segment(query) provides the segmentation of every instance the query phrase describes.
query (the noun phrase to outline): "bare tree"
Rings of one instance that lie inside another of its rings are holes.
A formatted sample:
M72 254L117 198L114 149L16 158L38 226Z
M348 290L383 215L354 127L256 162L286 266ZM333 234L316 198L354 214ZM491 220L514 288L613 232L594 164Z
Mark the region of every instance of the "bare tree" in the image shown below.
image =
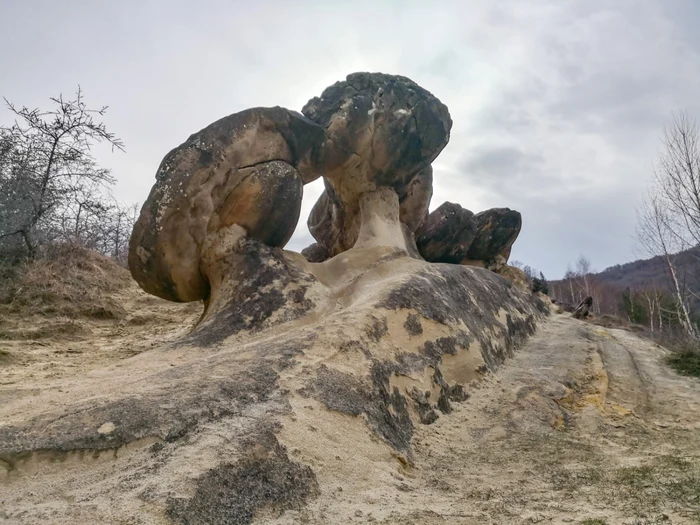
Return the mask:
M592 266L590 260L584 256L580 255L576 263L576 273L580 278L582 282L582 291L587 296L591 295L590 290L589 276L592 270Z
M0 127L0 212L0 239L19 236L24 242L29 258L35 258L42 239L38 235L43 232L42 227L64 211L80 186L103 186L113 184L113 179L109 171L98 167L91 153L92 146L103 141L122 151L123 143L98 119L105 114L107 107L91 110L85 103L79 87L74 100L64 100L63 96L51 99L55 106L52 110L44 111L23 107L19 108L6 100L7 107L16 117L14 124L8 127ZM80 228L80 211L74 227Z
M678 267L676 263L676 254L684 248L682 236L675 230L677 223L674 219L674 210L668 206L668 202L657 192L649 192L638 212L637 236L639 243L651 257L661 256L669 275L672 291L676 299L678 320L686 333L692 337L698 337L690 316L690 294L679 274Z
M570 266L567 266L566 272L564 276L564 280L567 281L569 289L571 301L571 305L576 304L581 301L577 301L574 292L574 283L577 277L576 273L572 270Z
M673 116L671 123L664 131L663 146L654 169L655 189L658 193L658 205L664 209L664 218L668 223L672 235L676 237L677 247L684 248L700 244L700 129L697 121L686 113Z

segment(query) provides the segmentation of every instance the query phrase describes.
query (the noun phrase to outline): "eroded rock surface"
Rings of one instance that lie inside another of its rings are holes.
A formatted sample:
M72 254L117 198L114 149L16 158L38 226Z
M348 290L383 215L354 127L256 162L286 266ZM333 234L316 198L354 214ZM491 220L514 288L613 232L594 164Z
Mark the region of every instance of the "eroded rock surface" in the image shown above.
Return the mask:
M401 207L401 220L413 233L425 217L432 194L432 171L430 164L448 142L452 123L447 108L429 92L405 77L379 74L356 73L328 88L320 96L309 101L301 112L326 130L329 142L324 158L326 190L319 200L309 219L309 228L318 243L326 247L333 256L354 246L358 231L359 196L382 187L390 187L397 193Z
M296 227L300 210L303 184L319 178L318 163L319 150L326 136L323 129L298 113L276 107L250 109L222 118L195 134L165 156L156 175L156 182L142 209L130 241L129 266L136 281L149 293L172 301L192 301L205 299L209 294L208 278L200 272L201 248L207 235L234 224L244 227L250 236L272 246L284 246Z
M499 256L503 258L503 263L507 262L510 255L511 248L520 233L522 222L521 213L507 208L493 208L474 215L477 225L476 235L470 246L465 259L472 261L482 261L489 263Z
M416 241L419 252L428 262L441 262L458 264L465 259L477 232L477 222L472 212L454 203L446 202L428 215L416 233Z
M298 254L266 245L233 227L231 249L213 255L235 258L236 280L216 286L222 294L211 297L205 319L187 338L87 375L79 383L56 380L43 384L40 391L17 389L0 408L0 461L4 516L13 524L33 523L47 515L54 524L127 522L142 523L292 523L318 498L341 485L350 492L365 478L381 485L390 471L413 469L416 429L444 418L468 398L481 377L496 369L535 329L536 323L547 315L547 308L532 295L523 293L492 271L468 266L430 263L409 256L402 246L375 245L369 233L361 245L322 263L311 264ZM399 228L397 195L381 191L363 201L382 212L369 217L361 231L392 232ZM360 460L361 475L352 468Z
M220 119L165 156L131 239L129 263L132 275L147 292L174 301L204 300L203 316L188 335L105 369L95 370L77 382L54 380L36 389L17 387L0 406L0 469L4 471L0 517L14 523L228 524L309 522L314 502L336 498L345 486L351 494L368 481L383 486L405 480L415 468L417 430L451 415L471 395L481 378L495 371L550 312L543 302L488 269L465 266L474 262L501 271L520 228L520 214L507 209L489 210L476 215L449 202L427 215L432 192L432 162L448 141L451 122L447 109L437 98L405 77L360 73L330 87L304 107L305 116L280 108L256 108ZM326 189L309 216L309 228L318 242L300 254L282 249L297 225L304 184L323 174ZM327 507L315 513L314 523L327 523Z

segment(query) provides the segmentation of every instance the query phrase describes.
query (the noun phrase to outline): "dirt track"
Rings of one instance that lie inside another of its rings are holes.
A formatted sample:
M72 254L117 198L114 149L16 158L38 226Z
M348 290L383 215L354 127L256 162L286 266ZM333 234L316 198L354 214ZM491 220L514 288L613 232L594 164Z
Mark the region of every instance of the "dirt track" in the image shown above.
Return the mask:
M700 523L700 380L678 376L663 363L664 349L623 330L606 329L557 315L493 377L482 383L467 402L460 405L450 416L440 418L433 426L422 426L416 439L417 460L414 478L404 479L406 497L385 523L441 524L446 523L573 523L606 524Z

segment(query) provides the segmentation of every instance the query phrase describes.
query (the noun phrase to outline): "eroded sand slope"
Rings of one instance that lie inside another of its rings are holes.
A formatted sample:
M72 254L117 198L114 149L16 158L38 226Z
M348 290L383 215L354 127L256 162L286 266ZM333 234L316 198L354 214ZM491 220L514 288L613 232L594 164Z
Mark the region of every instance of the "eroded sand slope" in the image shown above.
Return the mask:
M314 469L320 491L305 507L280 514L273 509L256 512L255 521L266 523L403 523L407 524L480 523L582 523L585 519L602 518L608 523L696 523L700 493L700 382L677 375L663 364L664 350L626 331L598 327L558 315L541 324L538 333L495 373L472 383L470 399L453 405L451 414L442 414L432 425L416 425L411 458L392 453L377 437L360 431L353 415L327 411L321 419L313 414L324 409L316 400L294 397L292 414L283 415L280 438L291 458ZM143 493L139 495L140 507L125 509L125 494L137 487L130 481L139 470L158 470L157 452L142 452L137 444L99 458L72 457L57 461L37 461L26 466L23 473L2 474L0 523L90 523L96 512L112 523L168 523ZM157 475L167 476L171 470L202 472L208 453L226 449L227 429L213 422L206 438ZM110 503L115 506L112 520L103 511ZM134 521L121 519L126 513L136 517ZM116 483L105 483L110 476Z

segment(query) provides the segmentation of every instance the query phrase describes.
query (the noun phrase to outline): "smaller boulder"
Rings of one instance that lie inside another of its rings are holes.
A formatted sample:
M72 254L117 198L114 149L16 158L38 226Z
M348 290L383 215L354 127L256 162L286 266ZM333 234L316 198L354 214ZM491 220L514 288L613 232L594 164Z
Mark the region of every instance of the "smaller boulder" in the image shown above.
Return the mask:
M457 204L449 202L445 202L438 208L428 215L416 232L416 244L421 255L426 261L458 264L466 258L470 247L477 233L477 223L473 213Z
M307 247L302 250L301 253L309 262L316 263L324 262L330 258L330 255L328 251L325 247L318 243L313 243Z
M494 208L476 214L475 218L477 225L475 237L469 248L463 263L467 264L474 261L483 261L486 267L490 267L492 261L496 261L499 256L503 259L502 263L506 263L510 255L511 248L518 236L522 225L521 213L507 208ZM501 264L500 258L497 267Z

